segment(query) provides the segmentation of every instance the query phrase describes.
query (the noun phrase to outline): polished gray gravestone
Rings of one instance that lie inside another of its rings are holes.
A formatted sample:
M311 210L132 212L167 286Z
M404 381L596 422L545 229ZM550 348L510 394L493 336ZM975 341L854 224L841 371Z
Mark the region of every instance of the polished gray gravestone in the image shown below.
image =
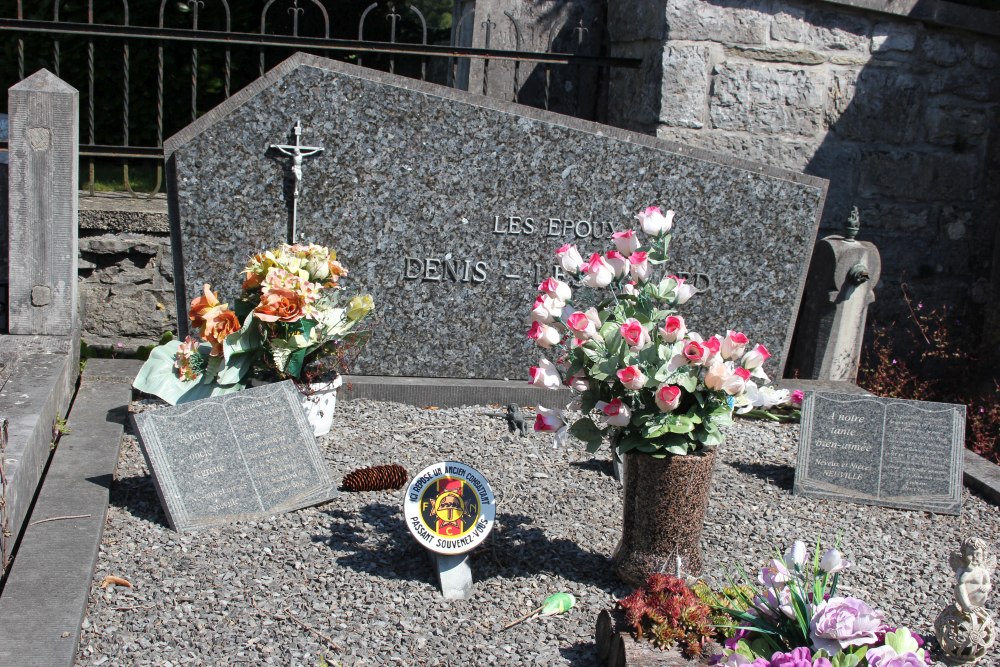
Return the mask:
M172 527L180 532L240 520L260 518L324 502L336 494L329 472L302 411L298 392L290 381L286 381L134 415L144 454L154 479L157 492Z
M240 270L253 250L287 240L291 203L295 203L297 240L332 246L351 272L344 284L372 294L378 309L372 340L349 370L355 374L452 378L525 378L538 353L525 335L537 284L554 271L556 247L576 242L584 254L609 250L612 231L636 225L633 215L652 203L677 211L670 267L709 291L685 305L685 316L704 334L740 329L775 353L766 370L781 377L826 190L827 181L722 156L638 134L304 54L296 54L165 142L179 322L187 323L186 306L207 281L231 304L241 288ZM299 164L301 174L293 174L288 156L267 147L294 144L297 123L302 145L324 148Z
M960 513L965 426L965 406L961 405L826 393L813 393L806 396L803 407L800 442L793 491L798 495L952 514Z

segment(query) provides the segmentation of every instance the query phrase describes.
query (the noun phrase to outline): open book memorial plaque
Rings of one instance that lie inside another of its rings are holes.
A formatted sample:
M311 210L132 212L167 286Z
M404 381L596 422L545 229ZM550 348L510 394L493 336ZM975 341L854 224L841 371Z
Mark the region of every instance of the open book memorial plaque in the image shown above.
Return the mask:
M814 497L949 514L960 514L965 426L965 406L961 405L828 393L815 393L807 396L803 406L800 440L793 493Z
M323 502L337 495L329 471L303 413L298 392L291 382L287 381L133 415L146 461L153 477L159 498L172 528L180 532L243 520L254 520Z

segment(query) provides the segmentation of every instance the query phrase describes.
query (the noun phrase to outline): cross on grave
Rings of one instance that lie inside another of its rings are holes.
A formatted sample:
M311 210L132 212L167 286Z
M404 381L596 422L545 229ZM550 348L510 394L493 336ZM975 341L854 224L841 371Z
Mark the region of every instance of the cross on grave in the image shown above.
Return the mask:
M302 130L301 122L297 120L294 129L294 145L286 144L269 144L268 150L272 149L292 158L291 168L292 178L292 191L290 205L288 235L287 242L291 244L295 243L297 215L297 201L299 196L302 177L303 158L312 156L324 151L323 147L301 146L300 141Z

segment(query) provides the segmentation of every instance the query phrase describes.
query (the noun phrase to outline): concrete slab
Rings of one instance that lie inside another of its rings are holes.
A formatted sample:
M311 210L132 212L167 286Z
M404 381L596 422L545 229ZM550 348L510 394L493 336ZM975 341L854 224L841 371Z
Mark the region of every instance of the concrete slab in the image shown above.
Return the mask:
M501 380L374 376L348 376L344 377L344 384L337 395L345 400L362 398L421 406L454 407L469 405L505 405L513 403L523 406L535 406L540 402L547 406L552 407L569 402L573 397L568 389L553 391L530 386L525 380L509 381Z
M965 486L981 495L984 499L992 504L1000 506L1000 467L986 459L969 450L966 450L964 460L964 482Z
M109 499L109 488L117 461L131 394L130 384L142 363L134 360L90 360L67 424L70 431L60 439L0 599L0 664L28 667L54 667L74 664L80 629L103 531Z
M5 483L0 491L4 502L0 507L0 573L4 570L35 494L42 473L49 458L54 428L58 419L66 415L74 393L79 370L79 339L77 335L63 337L47 336L0 336L0 361L4 366L2 375L7 377L0 390L0 416L9 419L8 442L2 461Z

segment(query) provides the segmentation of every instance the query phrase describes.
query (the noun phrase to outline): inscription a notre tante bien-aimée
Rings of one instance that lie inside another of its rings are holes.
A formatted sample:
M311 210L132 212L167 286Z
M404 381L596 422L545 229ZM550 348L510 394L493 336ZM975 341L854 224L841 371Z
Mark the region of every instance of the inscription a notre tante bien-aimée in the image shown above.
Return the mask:
M492 276L505 280L529 280L536 284L550 276L565 281L568 277L561 266L535 263L529 267L491 266L488 262L474 258L454 257L450 252L441 257L426 257L404 256L402 278L406 281L479 284L485 282ZM553 218L534 218L526 216L494 216L493 233L498 235L561 237L608 239L618 229L611 223ZM711 276L701 272L679 271L675 275L685 280L702 293L710 291L712 285Z

